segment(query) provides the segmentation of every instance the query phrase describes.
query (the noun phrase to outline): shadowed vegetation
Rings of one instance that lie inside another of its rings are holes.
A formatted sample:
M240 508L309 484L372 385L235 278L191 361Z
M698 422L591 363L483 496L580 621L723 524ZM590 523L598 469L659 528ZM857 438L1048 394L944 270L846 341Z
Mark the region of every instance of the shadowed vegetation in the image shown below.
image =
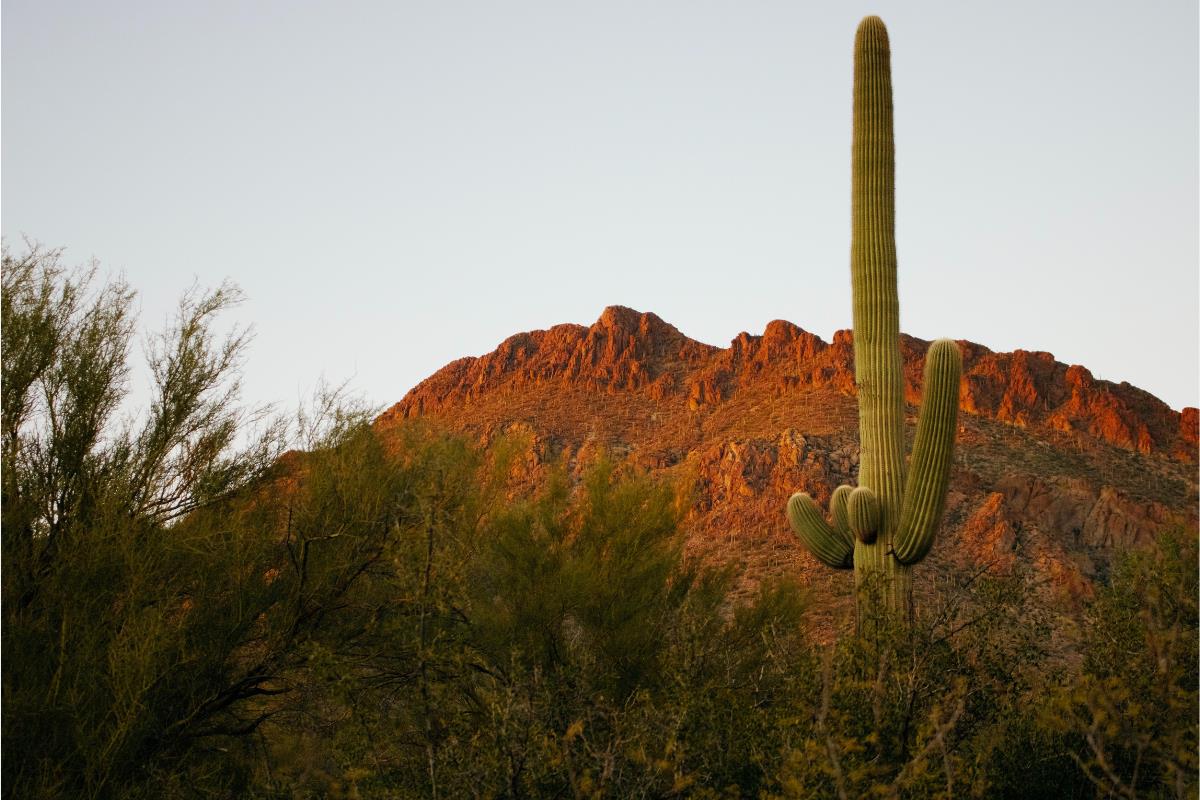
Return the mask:
M1078 620L1078 644L1063 652L1021 573L930 575L937 586L911 629L865 621L830 645L809 635L804 594L789 582L766 582L750 595L734 594L738 567L701 564L684 552L690 487L663 483L614 457L553 465L532 484L523 468L531 443L515 435L482 445L410 422L382 434L370 425L371 410L327 392L291 421L240 408L235 395L245 335L217 336L214 323L239 297L232 287L185 296L173 325L147 348L154 391L143 412L121 411L131 378L132 290L62 266L52 251L3 256L3 789L6 797L414 797L929 797L1191 797L1196 788L1196 538L1193 531L1165 535L1156 550L1126 554Z

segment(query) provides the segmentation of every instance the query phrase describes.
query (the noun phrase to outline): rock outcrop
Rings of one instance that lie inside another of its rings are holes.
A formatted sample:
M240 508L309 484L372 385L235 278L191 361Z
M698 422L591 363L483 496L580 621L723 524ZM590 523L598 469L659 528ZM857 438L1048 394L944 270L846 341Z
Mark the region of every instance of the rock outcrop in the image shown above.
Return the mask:
M829 387L851 395L855 392L852 332L837 331L831 344L785 320L769 322L762 335L740 334L724 349L694 341L655 315L613 305L591 327L569 324L513 335L484 357L458 359L418 385L384 415L384 419L420 416L467 404L486 393L515 393L550 382L600 392L642 391L659 401L675 400L690 412L720 403L743 391L782 393ZM959 407L968 414L1023 427L1074 433L1145 454L1160 453L1181 461L1196 461L1200 413L1193 407L1176 412L1152 395L1131 385L1098 380L1085 367L1057 362L1050 353L1019 350L997 354L978 344L960 340L964 361ZM923 361L929 342L904 335L901 343L905 366L907 400L918 404Z
M512 336L486 356L456 360L421 383L376 421L382 429L413 417L433 418L485 440L516 427L529 434L531 464L562 458L578 462L600 448L654 471L682 473L697 487L689 524L693 547L743 561L750 573L788 569L820 583L828 576L792 538L782 511L788 495L802 489L824 504L835 486L856 480L858 449L852 335L840 330L829 343L787 321L771 321L761 335L740 334L724 349L694 341L655 315L612 306L590 327L569 324ZM1019 558L1073 594L1087 593L1099 565L1116 549L1148 545L1165 526L1197 524L1197 409L1176 411L1137 387L1098 380L1083 366L1062 364L1045 352L998 353L962 340L964 366L960 392L960 430L941 546L934 549L937 560L1007 564ZM904 335L901 342L908 401L917 403L927 342Z

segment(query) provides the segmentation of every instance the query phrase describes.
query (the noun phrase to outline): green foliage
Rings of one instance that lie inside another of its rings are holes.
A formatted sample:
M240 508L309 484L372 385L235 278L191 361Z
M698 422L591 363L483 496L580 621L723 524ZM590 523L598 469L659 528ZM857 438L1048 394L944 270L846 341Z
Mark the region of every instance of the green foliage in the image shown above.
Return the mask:
M1052 730L1072 737L1072 759L1106 797L1195 798L1197 790L1198 704L1198 618L1197 541L1195 532L1172 531L1164 534L1153 551L1126 553L1115 565L1110 584L1101 590L1083 620L1086 633L1082 674L1059 687L1046 721Z
M861 438L859 489L849 497L849 524L855 536L845 536L840 496L831 503L833 526L826 522L814 501L802 492L793 496L788 505L788 517L799 539L824 563L837 569L853 566L858 587L882 574L886 586L879 599L896 615L908 620L912 611L910 566L922 560L930 549L942 515L953 454L961 357L956 342L946 339L933 342L926 357L924 391L911 464L906 466L904 451L904 384L899 339L899 310L896 273L894 179L895 168L889 40L885 26L878 17L867 17L859 24L855 45L852 180L853 210L851 260L855 363Z
M752 761L729 758L745 750L727 716L746 714L758 703L769 702L787 688L782 664L769 661L794 648L800 606L795 589L785 585L769 586L748 602L727 609L733 576L729 570L714 571L681 558L680 499L674 490L636 474L621 475L603 459L585 474L577 490L571 493L561 472L541 497L506 512L493 521L472 604L482 651L488 653L498 679L490 689L504 699L497 748L511 751L514 738L544 741L559 770L528 780L546 794L551 786L583 795L625 796L703 781L706 785L762 781ZM510 696L513 682L533 684L550 714L512 729ZM688 750L699 736L709 739L711 747Z
M263 683L224 664L233 644L214 640L194 624L209 609L190 611L211 597L227 630L254 625L245 608L259 595L235 558L259 556L263 542L237 539L220 529L201 533L193 525L167 537L173 519L226 501L265 470L279 452L270 433L244 449L235 449L235 434L248 417L229 403L238 388L229 378L246 338L237 332L219 343L212 338L210 319L239 298L231 287L185 296L174 327L150 346L154 384L151 408L140 420L118 421L115 416L127 392L132 292L121 282L94 287L94 270L70 271L60 266L58 254L34 249L22 256L3 254L3 639L8 658L4 672L4 789L7 794L93 797L135 793L141 779L168 764L183 770L182 743L226 725L223 699L262 689ZM202 785L225 780L207 773L196 778Z
M678 608L697 577L694 571L679 570L682 542L678 532L679 508L669 486L652 484L644 477L633 477L615 484L612 464L602 461L586 475L575 498L561 469L540 499L506 508L489 522L484 549L471 584L475 590L472 605L482 635L478 644L502 664L512 650L530 667L549 672L582 667L578 660L595 661L594 672L612 683L598 688L622 698L655 674L667 632L674 626L673 611Z
M865 577L857 637L813 630L799 588L786 582L752 582L733 565L715 567L690 556L685 546L688 487L665 483L616 460L538 466L531 482L532 443L502 436L482 446L418 421L376 430L370 410L327 391L300 413L291 433L235 403L237 362L245 337L215 338L212 319L238 297L231 288L186 297L175 325L150 348L155 397L141 415L119 416L129 377L132 293L120 283L96 288L89 273L64 270L52 252L5 257L3 308L3 791L8 797L388 797L1184 797L1195 796L1197 593L1195 532L1165 536L1157 549L1123 556L1081 619L1078 653L1061 654L1022 574L944 574L933 564L925 614L908 628L897 626L884 598L893 588L883 573ZM874 525L866 490L838 489L831 534L847 538Z
M819 664L803 673L798 716L782 720L790 745L770 797L1009 797L996 789L1007 742L1014 736L1013 721L1036 676L1042 653L1038 637L1044 633L1030 619L1025 582L1021 575L995 576L982 572L967 576L936 576L929 615L906 630L895 626L883 602L864 603L870 614L858 621L861 636L845 638L826 649ZM887 591L885 586L864 586L865 593Z
M509 499L504 479L522 442L501 441L483 459L433 432L404 428L405 449L419 466L403 483L422 486L426 516L400 523L390 564L369 577L387 603L371 638L386 646L354 652L354 675L347 676L344 653L327 653L321 679L327 691L301 714L275 716L263 728L271 740L288 744L272 767L270 785L282 796L349 791L351 774L355 792L385 796L634 796L698 784L753 788L764 784L767 763L779 753L768 737L769 719L757 709L782 702L790 687L787 666L799 645L801 603L795 587L771 584L743 602L732 599L733 571L708 569L683 557L679 522L683 506L680 491L600 459L575 481L560 467L535 496ZM313 744L325 731L346 761L311 770ZM465 467L477 471L474 479L428 482L428 475L454 473ZM484 487L472 502L461 503L459 492L469 486ZM302 759L288 766L292 752Z
M297 644L316 634L353 581L378 532L357 528L345 536L357 542L339 562L330 549L309 546L330 530L284 535L282 509L257 498L285 444L282 426L236 404L238 361L247 339L242 331L217 340L212 328L215 316L239 301L233 287L185 295L174 324L148 347L153 386L149 408L138 416L117 416L128 390L132 292L120 282L95 287L94 272L63 269L57 253L34 250L22 256L3 255L3 590L4 792L11 796L167 796L177 791L231 793L249 778L238 744L273 712L268 700L288 692L287 676L301 656ZM342 414L342 422L306 444L348 452L360 437L366 414ZM366 509L365 497L354 497L352 505Z

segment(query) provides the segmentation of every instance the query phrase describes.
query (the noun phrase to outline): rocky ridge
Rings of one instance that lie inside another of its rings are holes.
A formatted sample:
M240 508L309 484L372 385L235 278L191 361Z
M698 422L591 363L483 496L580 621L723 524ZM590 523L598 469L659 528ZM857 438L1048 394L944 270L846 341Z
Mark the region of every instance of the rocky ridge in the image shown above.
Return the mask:
M770 321L762 335L739 334L725 350L692 340L655 315L613 305L591 327L567 324L511 336L487 356L458 359L418 385L384 415L384 419L426 415L466 404L483 395L496 392L509 393L555 381L594 391L644 391L659 402L681 397L690 411L727 400L742 390L770 390L778 394L813 387L829 387L854 395L852 332L837 331L831 344L785 320ZM1084 433L1098 440L1147 454L1162 453L1180 460L1195 461L1200 417L1195 407L1176 412L1150 394L1127 383L1116 384L1094 378L1084 366L1059 363L1050 353L1022 350L999 354L971 341L959 341L965 359L959 407L969 414L1022 426ZM921 371L929 342L902 335L907 400L919 404Z
M531 441L531 464L561 458L577 463L599 447L656 471L686 474L697 488L689 526L694 547L746 562L749 574L791 569L832 591L838 579L808 556L789 533L781 508L792 491L806 490L824 503L837 484L855 481L858 455L852 333L840 330L829 343L787 321L771 321L761 335L739 334L726 349L697 342L654 315L614 305L591 326L569 324L512 336L486 356L456 360L418 385L376 421L382 430L407 418L431 418L486 440L504 431L522 430ZM1166 525L1196 526L1197 409L1173 410L1141 388L1098 380L1083 366L1062 364L1045 352L996 353L976 343L960 341L965 363L960 390L960 430L942 540L934 552L943 563L1023 560L1072 595L1084 594L1114 548L1145 545ZM902 335L906 391L915 418L927 341Z

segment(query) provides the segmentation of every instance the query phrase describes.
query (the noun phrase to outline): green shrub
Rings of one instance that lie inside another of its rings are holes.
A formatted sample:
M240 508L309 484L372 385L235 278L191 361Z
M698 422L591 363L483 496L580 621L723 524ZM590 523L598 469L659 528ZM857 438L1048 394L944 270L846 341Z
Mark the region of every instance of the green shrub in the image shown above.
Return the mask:
M1044 724L1068 740L1072 759L1101 794L1118 797L1189 798L1197 793L1198 701L1197 542L1196 533L1177 530L1161 534L1154 549L1124 553L1115 563L1109 584L1101 588L1083 618L1083 663L1081 672L1070 676L1058 687Z
M785 581L747 586L736 565L717 567L695 560L684 546L688 490L611 460L538 468L545 480L528 481L529 440L504 436L483 447L418 420L378 431L369 410L327 392L299 416L293 434L234 403L241 335L215 339L212 318L238 298L230 287L186 297L175 325L151 349L155 399L141 416L119 416L129 374L132 292L61 268L53 252L3 257L3 471L3 793L15 797L905 797L1193 797L1196 791L1197 549L1195 532L1166 534L1154 549L1123 555L1081 618L1076 649L1062 652L1023 575L943 573L928 563L920 620L895 626L883 601L836 631L812 631L801 590Z

